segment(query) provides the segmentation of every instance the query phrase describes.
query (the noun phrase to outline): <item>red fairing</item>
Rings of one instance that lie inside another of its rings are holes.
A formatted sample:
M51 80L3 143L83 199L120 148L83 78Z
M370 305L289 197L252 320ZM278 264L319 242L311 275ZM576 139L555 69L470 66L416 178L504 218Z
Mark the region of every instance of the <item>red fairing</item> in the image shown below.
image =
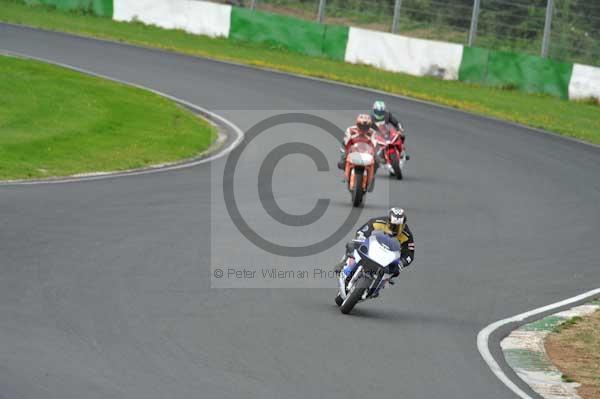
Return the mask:
M361 142L366 143L373 145L372 139L368 136L363 134L356 134L352 136L351 136L348 142L345 147L346 152L348 152L348 149L353 145Z
M390 162L390 156L393 152L399 158L403 150L403 143L404 139L403 135L399 132L392 126L385 124L379 125L379 131L376 132L375 139L379 147L383 147L384 151L383 153L387 162Z

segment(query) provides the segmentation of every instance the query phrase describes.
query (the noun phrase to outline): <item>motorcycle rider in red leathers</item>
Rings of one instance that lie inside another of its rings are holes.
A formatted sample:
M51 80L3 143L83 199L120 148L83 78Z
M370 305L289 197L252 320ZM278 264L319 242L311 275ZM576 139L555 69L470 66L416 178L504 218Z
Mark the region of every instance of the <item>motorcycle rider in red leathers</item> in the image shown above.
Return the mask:
M366 114L359 114L356 120L356 124L348 128L345 133L344 140L344 148L338 166L339 169L344 170L346 161L347 149L352 145L359 142L371 142L375 148L376 144L373 140L373 135L375 132L372 128L373 123L371 117Z

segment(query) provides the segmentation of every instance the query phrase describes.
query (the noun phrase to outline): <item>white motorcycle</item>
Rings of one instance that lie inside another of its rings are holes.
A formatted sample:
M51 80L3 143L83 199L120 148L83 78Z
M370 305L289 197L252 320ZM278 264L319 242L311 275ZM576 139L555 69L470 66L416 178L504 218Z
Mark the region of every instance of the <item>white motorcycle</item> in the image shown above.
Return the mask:
M339 274L339 291L335 301L342 313L349 314L358 302L377 297L382 289L391 278L390 266L400 261L401 248L398 240L381 232L374 232L367 240L357 242L357 247L354 251L354 262L349 261Z

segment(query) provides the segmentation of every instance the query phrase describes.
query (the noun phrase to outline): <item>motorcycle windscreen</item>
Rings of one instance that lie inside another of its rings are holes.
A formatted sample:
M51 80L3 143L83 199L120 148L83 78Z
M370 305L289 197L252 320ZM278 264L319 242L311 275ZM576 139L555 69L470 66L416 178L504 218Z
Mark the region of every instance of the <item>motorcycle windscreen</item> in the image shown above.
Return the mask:
M395 238L389 237L383 234L374 234L369 239L368 257L379 264L384 267L397 260L400 258L400 247L398 242Z
M371 154L367 153L353 152L349 154L349 161L354 165L363 166L367 166L372 164L374 160L374 158Z

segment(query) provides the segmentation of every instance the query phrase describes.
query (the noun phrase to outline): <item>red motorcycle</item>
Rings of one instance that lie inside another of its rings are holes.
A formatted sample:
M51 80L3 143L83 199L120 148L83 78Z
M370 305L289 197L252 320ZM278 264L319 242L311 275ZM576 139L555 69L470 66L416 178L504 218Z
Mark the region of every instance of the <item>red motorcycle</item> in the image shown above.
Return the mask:
M361 141L349 145L346 149L346 154L345 175L348 189L351 193L352 203L354 207L360 206L367 191L372 191L375 177L375 147L371 141Z
M379 165L384 167L389 172L391 176L395 176L400 181L403 177L403 170L405 163L408 159L404 150L404 139L401 133L391 125L383 122L377 124L378 129L374 135L375 141L377 144L376 154Z

